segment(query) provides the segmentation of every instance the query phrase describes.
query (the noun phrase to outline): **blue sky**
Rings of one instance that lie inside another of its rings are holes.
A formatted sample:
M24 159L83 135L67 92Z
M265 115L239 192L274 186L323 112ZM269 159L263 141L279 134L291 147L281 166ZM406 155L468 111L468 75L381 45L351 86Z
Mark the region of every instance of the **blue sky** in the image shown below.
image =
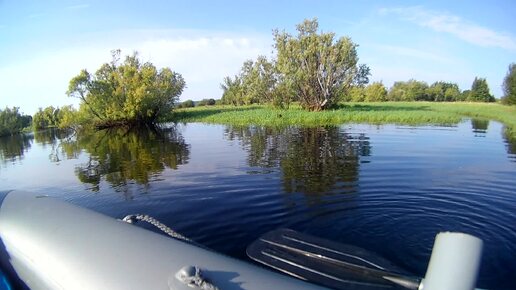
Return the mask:
M188 86L180 99L221 98L219 84L224 76L236 74L244 60L272 53L272 30L278 28L293 32L296 24L307 18L318 17L322 31L333 31L339 36L350 36L359 46L360 62L370 66L373 81L382 81L389 88L394 81L413 78L431 83L440 80L456 82L463 89L469 89L475 76L486 77L492 92L497 98L502 95L501 85L509 64L516 61L516 1L302 1L77 1L22 1L0 0L0 108L18 106L25 113L32 114L40 107L78 104L77 100L66 96L68 81L84 67L93 72L103 63L110 60L110 50L120 48L127 54L138 50L142 58L159 66L167 66L185 76Z

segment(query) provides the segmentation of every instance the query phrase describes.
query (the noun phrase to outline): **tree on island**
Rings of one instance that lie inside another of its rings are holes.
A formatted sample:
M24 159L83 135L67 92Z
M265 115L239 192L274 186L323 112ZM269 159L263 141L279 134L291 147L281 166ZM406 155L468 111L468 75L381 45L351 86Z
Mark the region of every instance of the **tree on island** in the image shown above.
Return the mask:
M342 37L335 40L335 33L318 32L319 25L317 19L305 21L297 26L298 34L296 38L285 32L274 31L275 48L277 49L277 69L284 77L285 81L297 97L302 107L312 111L319 111L329 107L337 101L337 96L346 91L356 82L360 85L368 83L369 68L364 65L358 65L357 44L353 43L349 37Z
M511 63L509 67L506 77L504 79L503 86L504 96L502 100L505 104L516 105L516 63Z
M479 102L494 102L496 101L493 95L490 94L490 91L487 82L485 78L478 78L476 77L473 82L472 85L468 101Z
M369 82L370 69L365 65L358 65L357 44L353 43L349 37L336 38L334 33L318 32L319 27L317 19L305 21L297 26L298 36L293 36L286 32L274 31L275 48L277 53L276 58L270 61L261 55L256 61L249 60L245 62L239 74L233 78L226 77L221 85L223 90L222 103L237 105L257 103L271 103L278 107L288 106L291 101L298 101L303 108L313 111L319 111L330 107L337 102L337 98L354 86L363 86Z
M112 55L112 62L103 64L93 75L84 69L70 81L67 95L81 99L80 111L90 115L93 122L97 128L104 128L121 125L153 124L157 119L170 112L185 87L185 82L182 76L168 68L163 68L159 70L150 62L142 63L136 52L126 57L124 61L120 61L120 50L113 50Z

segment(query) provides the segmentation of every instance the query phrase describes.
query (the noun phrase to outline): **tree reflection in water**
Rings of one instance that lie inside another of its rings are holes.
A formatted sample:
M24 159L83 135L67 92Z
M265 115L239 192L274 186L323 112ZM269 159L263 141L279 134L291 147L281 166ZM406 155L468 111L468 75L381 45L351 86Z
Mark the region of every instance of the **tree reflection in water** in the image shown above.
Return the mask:
M509 155L510 160L516 162L516 128L508 127L506 126L503 130L503 136L505 140L506 148Z
M90 190L99 191L102 180L108 182L115 190L127 192L132 183L148 186L153 177L157 176L167 168L177 169L179 165L188 163L189 154L189 146L174 126L165 128L125 129L120 128L77 135L76 139L61 143L65 151L85 150L89 155L88 161L76 168L76 174L80 181L91 185Z
M20 134L16 134L11 136L4 136L0 137L0 162L3 163L9 163L9 162L13 163L18 160L22 160L26 152L30 149L32 140L34 138L32 135Z
M248 162L250 166L266 169L266 173L277 168L281 170L283 185L285 192L300 192L310 194L334 193L339 192L353 192L358 178L360 162L360 156L369 156L371 149L368 138L363 134L349 134L339 127L317 127L313 128L289 127L280 129L250 126L252 127L227 127L225 134L229 140L238 139L249 153Z
M60 145L64 143L73 144L69 141L75 140L75 131L71 130L62 130L54 128L44 130L36 131L34 133L34 140L45 149L50 146L49 158L51 162L58 162L62 161L62 156L66 159L77 159L80 152L80 148L73 148L72 146L64 147Z
M481 119L471 119L471 124L473 133L476 134L473 136L478 137L485 137L489 126L489 120Z
M73 136L74 131L70 130L62 130L55 128L49 128L51 129L47 129L34 132L34 138L36 143L40 144L44 148L49 145L57 145L60 141L61 140L69 138Z

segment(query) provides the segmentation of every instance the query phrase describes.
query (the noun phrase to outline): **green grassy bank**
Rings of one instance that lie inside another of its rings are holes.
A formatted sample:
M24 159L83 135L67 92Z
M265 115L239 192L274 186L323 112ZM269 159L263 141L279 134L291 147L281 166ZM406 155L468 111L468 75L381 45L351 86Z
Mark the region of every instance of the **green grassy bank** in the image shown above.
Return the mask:
M182 109L176 110L171 118L176 121L183 122L197 122L238 125L247 125L251 124L271 126L300 125L308 126L333 125L345 123L398 124L455 124L465 117L479 118L500 121L509 127L516 128L516 107L490 103L447 103L413 102L404 103L392 102L383 102L381 103L349 103L343 104L337 109L318 112L308 112L294 105L288 110L275 109L268 106L255 105L238 107L230 106L211 106Z

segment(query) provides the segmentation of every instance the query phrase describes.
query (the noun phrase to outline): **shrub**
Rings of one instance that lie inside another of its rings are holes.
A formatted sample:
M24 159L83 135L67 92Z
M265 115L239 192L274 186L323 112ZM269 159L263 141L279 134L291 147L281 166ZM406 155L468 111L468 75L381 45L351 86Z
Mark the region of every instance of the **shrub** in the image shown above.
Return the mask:
M177 108L187 108L194 107L195 105L195 103L191 100L187 100L177 105Z
M216 104L216 101L214 99L210 98L211 99L204 99L198 102L197 101L197 106L211 106Z

